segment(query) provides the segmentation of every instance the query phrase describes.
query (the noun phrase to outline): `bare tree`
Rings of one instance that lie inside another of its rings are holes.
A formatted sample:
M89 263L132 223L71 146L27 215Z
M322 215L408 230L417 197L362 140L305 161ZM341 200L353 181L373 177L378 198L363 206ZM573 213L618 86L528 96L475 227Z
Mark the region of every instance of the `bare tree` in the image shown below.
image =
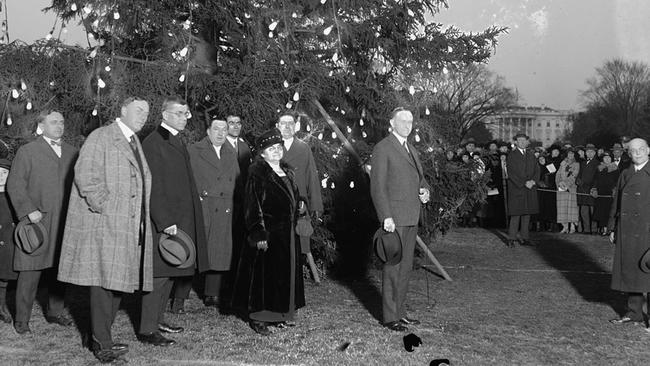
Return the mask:
M424 115L420 115L420 120L424 121L434 130L436 135L451 143L456 143L462 140L475 125L485 122L486 118L497 113L501 109L516 102L517 98L514 90L506 86L504 78L495 74L482 64L470 64L459 68L436 73L429 73L421 72L405 77L400 81L406 86L407 80L411 80L414 103Z
M617 132L624 135L639 135L644 133L647 128L647 115L645 111L648 105L650 78L650 68L644 62L634 62L617 59L605 62L603 66L596 69L596 75L587 80L588 89L582 93L588 110L605 110L614 120Z

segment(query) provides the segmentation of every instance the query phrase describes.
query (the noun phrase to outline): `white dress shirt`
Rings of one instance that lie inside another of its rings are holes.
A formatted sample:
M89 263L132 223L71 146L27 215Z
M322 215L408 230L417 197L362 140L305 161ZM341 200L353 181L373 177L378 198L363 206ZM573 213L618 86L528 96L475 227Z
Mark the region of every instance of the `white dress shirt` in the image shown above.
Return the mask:
M219 159L220 159L220 153L222 146L221 144L221 146L217 146L213 144L214 145L212 145Z
M288 151L290 148L294 140L294 137L289 138L291 139L286 139L283 141L285 149Z
M171 127L164 122L163 123L162 121L161 126L167 130L174 136L176 136L179 132L179 131Z
M649 162L648 161L644 162L644 163L640 165L636 165L634 166L635 168L635 172L637 172L642 169L643 169L643 167Z
M60 144L62 143L62 139L54 140L44 136L43 137L48 144L54 151L59 158L60 158L62 153ZM54 141L59 144L58 145L54 145L50 142Z
M407 139L401 136L394 131L393 130L393 135L397 138L400 144L401 145L406 147L407 151L411 152L410 151L408 147L408 144L404 144L407 142Z

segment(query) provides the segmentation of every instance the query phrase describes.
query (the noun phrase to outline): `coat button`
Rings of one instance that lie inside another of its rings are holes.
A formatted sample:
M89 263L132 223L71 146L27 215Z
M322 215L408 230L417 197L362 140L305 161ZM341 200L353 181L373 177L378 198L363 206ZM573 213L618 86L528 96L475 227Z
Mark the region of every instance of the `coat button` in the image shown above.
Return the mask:
M201 196L206 197L208 194L208 192L204 190L204 191L201 192Z
M230 213L230 209L229 208L225 210L226 213Z
M0 225L0 229L2 229L2 225Z
M223 196L223 192L222 193L221 191L220 196Z
M5 244L5 242L4 241L0 241L0 246L4 246Z
M132 193L131 198L135 198L136 196L137 195L133 194Z

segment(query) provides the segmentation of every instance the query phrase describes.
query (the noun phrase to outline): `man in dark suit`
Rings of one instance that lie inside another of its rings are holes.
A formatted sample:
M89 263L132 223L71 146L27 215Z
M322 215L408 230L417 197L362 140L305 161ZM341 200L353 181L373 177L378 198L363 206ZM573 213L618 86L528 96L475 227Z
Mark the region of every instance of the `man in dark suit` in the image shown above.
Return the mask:
M186 127L187 119L191 116L186 102L178 97L167 97L162 104L162 123L144 139L142 146L152 174L151 217L154 227L154 243L158 244L160 235L164 233L174 237L180 229L194 241L200 268L206 254L205 235L201 207L187 150L177 134ZM144 295L142 301L142 315L138 338L142 342L160 346L175 344L173 340L163 337L160 332L173 333L183 332L183 328L169 325L164 320L164 310L173 285L171 278L194 276L195 266L184 268L178 268L164 261L156 247L154 251L153 265L154 290Z
M43 134L35 140L19 148L7 181L7 189L9 197L19 219L35 223L42 222L47 230L48 240L39 249L29 254L18 248L14 251L13 268L19 272L16 291L16 316L14 326L17 333L22 334L31 332L29 325L33 303L36 295L41 274L45 273L48 284L49 298L46 318L48 322L68 326L72 325L72 320L64 315L64 286L56 280L56 274L70 190L73 182L73 167L77 157L77 149L61 140L64 133L64 118L61 113L53 110L45 110L38 115L38 127Z
M595 199L590 195L591 189L595 187L595 183L599 162L596 157L596 147L592 144L586 144L585 149L585 153L586 159L580 162L580 169L576 178L577 190L577 203L579 207L579 216L582 233L591 234L591 226L594 207L595 203Z
M609 321L614 324L625 324L642 323L648 320L647 314L643 312L643 306L646 301L646 293L650 292L650 273L641 259L650 248L650 232L648 228L650 224L650 166L648 162L648 155L650 151L647 141L636 137L629 142L628 152L631 158L631 166L621 172L615 190L607 227L612 229L610 236L610 241L615 244L615 252L613 261L611 289L625 293L627 297L626 309L622 317Z
M226 119L228 129L226 138L229 144L224 146L232 146L236 153L239 167L239 171L235 184L232 230L233 242L233 251L231 267L236 269L239 261L241 249L246 242L247 234L245 224L244 206L245 188L247 180L249 167L253 161L252 149L246 140L241 137L242 129L242 121L240 117L235 115L228 115ZM231 276L227 276L226 283L226 290L230 291L234 281L234 272Z
M533 245L529 237L529 224L531 215L538 213L537 181L540 175L539 166L533 152L526 149L529 143L527 134L519 133L514 138L516 147L508 154L506 163L507 167L508 181L508 200L507 202L508 214L510 216L507 245L511 247L515 245L520 237L522 245Z
M226 141L229 126L226 121L216 119L211 121L207 129L207 136L203 139L189 148L189 152L198 191L201 197L201 203L203 210L208 252L208 270L205 274L204 302L205 306L218 306L227 304L223 299L227 297L225 280L229 279L227 275L234 266L232 261L233 253L233 232L232 232L235 185L239 170L236 151Z
M374 146L371 163L371 195L380 223L385 231L398 233L402 246L402 260L394 265L384 264L382 276L382 302L384 327L396 331L407 331L406 325L417 325L419 321L407 317L405 305L410 273L412 268L421 204L430 201L429 185L424 176L419 156L415 148L406 141L412 130L413 116L411 112L402 108L398 108L393 111L390 122L393 132Z
M295 180L299 190L300 195L308 200L308 209L311 213L314 220L318 223L320 223L323 210L320 181L318 177L318 173L313 155L310 146L299 139L294 138L297 116L294 112L285 112L279 116L276 126L280 131L283 139L284 153L283 160L293 168L295 173ZM301 244L301 253L306 255L307 262L310 267L316 283L320 283L317 271L308 241Z

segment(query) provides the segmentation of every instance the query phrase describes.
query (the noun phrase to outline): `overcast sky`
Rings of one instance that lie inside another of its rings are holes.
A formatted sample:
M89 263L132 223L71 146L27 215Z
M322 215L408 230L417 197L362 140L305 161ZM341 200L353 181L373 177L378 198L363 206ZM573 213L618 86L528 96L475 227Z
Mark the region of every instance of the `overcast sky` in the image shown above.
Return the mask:
M432 19L444 25L454 24L464 31L480 31L491 25L506 26L510 28L509 33L500 37L496 52L488 64L491 69L505 77L508 85L517 88L523 103L529 105L543 105L558 109L581 109L579 94L585 87L585 80L594 74L594 69L610 59L618 57L630 60L650 61L650 0L448 0L450 9L444 9ZM20 39L30 43L45 36L53 27L55 20L54 14L42 14L41 9L49 5L51 0L8 0L9 28L11 40ZM72 25L69 32L62 37L68 43L87 44L80 29Z

